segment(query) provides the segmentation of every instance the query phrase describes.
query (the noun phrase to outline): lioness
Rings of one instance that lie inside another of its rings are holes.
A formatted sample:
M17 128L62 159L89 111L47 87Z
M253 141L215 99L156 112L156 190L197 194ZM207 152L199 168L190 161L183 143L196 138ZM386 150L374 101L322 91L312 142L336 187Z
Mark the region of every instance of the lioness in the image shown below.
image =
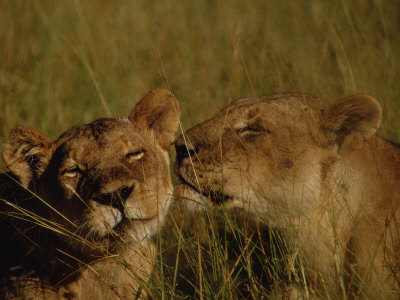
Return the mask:
M151 238L163 223L171 199L172 185L170 176L168 147L173 142L180 114L179 104L176 98L166 90L156 89L147 94L134 108L128 118L114 119L102 119L66 130L57 140L53 141L31 128L19 127L11 130L10 139L3 149L3 158L11 173L3 174L0 190L1 200L1 275L6 286L2 291L4 297L26 298L109 299L135 299L147 294L144 288L155 260L156 248Z
M400 227L399 202L400 192L400 147L376 134L381 121L381 107L375 99L367 95L357 95L342 99L331 105L321 98L298 94L279 94L238 100L212 118L190 129L175 141L177 156L175 171L180 180L175 189L176 194L187 200L186 204L193 209L202 207L208 202L228 208L240 209L249 213L256 219L291 236L292 253L299 254L306 274L304 279L306 291L313 290L316 297L341 298L345 295L375 298L399 298Z

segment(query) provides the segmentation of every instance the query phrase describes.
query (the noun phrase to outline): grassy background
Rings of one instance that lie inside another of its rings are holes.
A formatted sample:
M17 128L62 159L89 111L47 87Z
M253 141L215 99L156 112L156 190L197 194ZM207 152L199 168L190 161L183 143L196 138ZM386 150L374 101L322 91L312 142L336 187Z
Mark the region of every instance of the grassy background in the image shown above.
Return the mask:
M38 1L10 0L0 2L0 148L4 144L11 128L21 125L33 127L53 138L73 125L90 121L98 117L127 115L141 96L154 87L164 87L169 89L181 100L183 128L187 128L211 116L232 100L243 97L290 91L303 92L322 96L331 101L356 93L367 93L377 98L383 106L384 118L380 134L399 142L400 108L400 1L369 0L339 1L312 0L308 1L262 1L222 0L164 1L148 0L126 1ZM0 169L5 169L1 161Z
M136 102L153 87L166 87L176 94L183 106L183 126L187 128L213 114L230 101L243 97L289 91L297 91L319 95L332 100L355 93L370 93L382 103L385 115L382 133L390 138L399 139L398 128L400 61L400 1L367 1L363 0L347 1L243 1L239 0L201 1L156 0L130 1L14 1L0 1L0 144L4 143L11 128L20 125L31 126L54 138L72 125L90 121L98 117L127 115Z

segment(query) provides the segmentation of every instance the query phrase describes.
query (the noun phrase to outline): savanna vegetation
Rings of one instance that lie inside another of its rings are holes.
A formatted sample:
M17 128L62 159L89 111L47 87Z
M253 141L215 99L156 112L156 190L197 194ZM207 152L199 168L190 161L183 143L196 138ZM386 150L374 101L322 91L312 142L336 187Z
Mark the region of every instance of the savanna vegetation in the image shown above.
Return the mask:
M383 120L379 133L388 139L400 141L400 111L400 1L367 0L341 1L260 1L223 0L165 1L144 0L134 1L0 1L0 149L4 145L12 128L21 125L35 128L47 136L54 138L71 126L99 118L124 115L138 99L156 86L170 89L182 103L182 129L186 129L211 116L233 100L249 96L294 91L318 95L331 101L356 93L367 93L376 98L383 107ZM162 233L155 238L159 241L159 262L148 285L149 292L157 299L220 299L263 298L268 294L271 286L291 281L302 284L301 262L290 253L285 253L285 245L280 235L246 219L237 220L235 213L211 210L200 217L188 214L176 204L171 209L171 216ZM2 161L0 169L7 170Z

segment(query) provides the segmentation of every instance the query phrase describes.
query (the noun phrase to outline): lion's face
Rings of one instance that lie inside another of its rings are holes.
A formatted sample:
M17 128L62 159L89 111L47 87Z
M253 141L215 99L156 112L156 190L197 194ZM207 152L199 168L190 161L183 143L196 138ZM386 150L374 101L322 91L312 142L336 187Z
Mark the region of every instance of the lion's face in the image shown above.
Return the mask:
M268 218L268 222L275 223L287 218L313 211L319 204L321 186L327 167L340 158L339 151L344 155L353 147L357 147L358 140L373 133L362 127L362 120L367 119L353 114L358 112L348 102L350 112L345 112L346 103L330 107L323 99L297 94L286 94L238 100L212 118L188 130L185 137L181 136L176 141L177 159L174 170L181 180L176 188L176 194L187 200L186 203L193 208L195 203L205 204L209 198L212 205L223 205L228 208L237 207Z
M76 225L79 233L85 235L91 240L109 238L109 234L114 234L123 239L137 241L144 239L156 232L158 219L162 220L169 205L171 190L171 183L169 175L169 162L168 153L148 133L139 131L129 120L103 119L88 124L76 127L71 129L55 142L52 157L44 173L36 182L36 188L39 196L49 200L56 210L61 212L65 217ZM52 213L53 219L59 219L56 214Z
M162 222L169 206L172 186L169 171L169 158L167 150L173 139L178 124L179 106L175 97L164 90L154 90L138 103L128 118L120 119L101 119L88 124L74 127L65 132L54 142L32 129L20 127L12 131L10 141L3 153L4 158L11 171L20 178L22 184L37 194L38 198L33 200L40 202L39 198L47 203L42 205L48 219L62 225L62 229L72 232L70 240L73 244L82 237L91 242L99 242L106 245L114 245L120 242L141 242L156 233L158 225Z

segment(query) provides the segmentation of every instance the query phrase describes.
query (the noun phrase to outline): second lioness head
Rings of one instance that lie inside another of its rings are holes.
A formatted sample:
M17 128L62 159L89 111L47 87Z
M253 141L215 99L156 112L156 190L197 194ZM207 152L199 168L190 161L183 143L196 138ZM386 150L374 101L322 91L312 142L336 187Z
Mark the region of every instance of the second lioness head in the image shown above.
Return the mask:
M240 208L253 213L275 224L283 219L310 212L318 206L323 205L320 201L321 186L325 183L328 170L334 173L333 163L340 159L349 158L376 132L381 120L381 108L376 100L366 95L358 95L343 99L331 105L321 98L298 94L279 94L270 96L237 100L212 118L191 128L176 140L177 160L174 169L180 180L176 188L176 194L180 196L188 206L194 208L209 205Z

